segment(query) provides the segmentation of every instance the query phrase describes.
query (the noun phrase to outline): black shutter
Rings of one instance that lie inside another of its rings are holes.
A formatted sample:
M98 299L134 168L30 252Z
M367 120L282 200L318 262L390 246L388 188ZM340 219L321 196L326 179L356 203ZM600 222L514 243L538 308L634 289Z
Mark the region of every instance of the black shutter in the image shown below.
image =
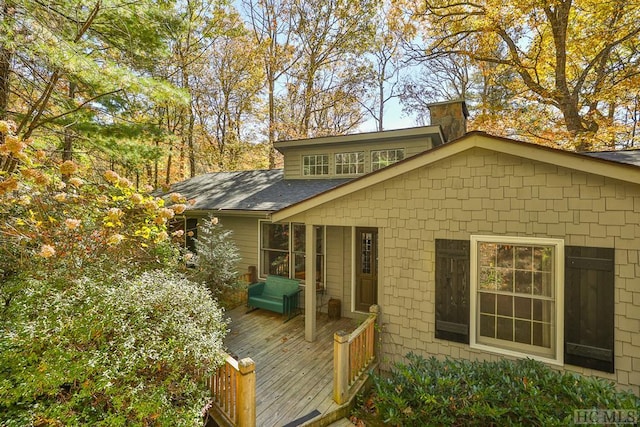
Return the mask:
M614 373L614 248L581 247L565 246L565 293L564 297L565 311L565 363Z
M465 343L469 343L469 313L470 283L470 242L465 240L452 240L436 239L436 273L435 338Z

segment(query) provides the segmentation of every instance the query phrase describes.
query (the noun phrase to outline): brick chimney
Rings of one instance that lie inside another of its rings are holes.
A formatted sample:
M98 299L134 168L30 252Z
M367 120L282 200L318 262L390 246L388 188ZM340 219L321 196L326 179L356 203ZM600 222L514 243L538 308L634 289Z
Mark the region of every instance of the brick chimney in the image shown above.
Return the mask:
M466 134L467 129L466 120L469 115L465 101L461 99L460 100L448 101L429 104L428 107L430 111L431 125L438 125L441 127L445 141L446 142L459 138Z

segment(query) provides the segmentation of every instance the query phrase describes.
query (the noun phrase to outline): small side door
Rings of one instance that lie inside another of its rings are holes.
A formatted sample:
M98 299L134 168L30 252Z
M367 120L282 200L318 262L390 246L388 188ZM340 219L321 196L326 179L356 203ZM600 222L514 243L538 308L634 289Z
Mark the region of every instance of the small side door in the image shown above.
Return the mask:
M378 232L376 228L356 228L356 244L355 299L355 308L357 311L368 312L370 306L377 303L378 248Z

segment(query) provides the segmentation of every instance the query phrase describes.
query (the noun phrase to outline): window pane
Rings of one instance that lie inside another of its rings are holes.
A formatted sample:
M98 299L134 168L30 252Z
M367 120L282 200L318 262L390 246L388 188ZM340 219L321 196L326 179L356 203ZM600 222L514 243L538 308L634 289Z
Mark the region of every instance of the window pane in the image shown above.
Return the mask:
M319 255L324 253L324 230L323 226L316 226L316 251Z
M285 277L289 277L289 257L288 253L279 251L263 251L263 274L276 275Z
M502 316L506 316L513 317L513 297L505 295L497 295L497 314Z
M263 223L262 236L263 248L270 249L275 249L288 250L289 244L289 228L288 224L279 224Z
M479 281L478 285L479 289L484 290L497 290L497 273L495 269L490 267L482 267L480 271L480 276L478 280Z
M509 341L513 341L513 321L511 318L507 318L497 317L497 323L496 338Z
M495 338L495 317L487 315L480 315L480 335L484 337Z
M527 344L531 344L531 322L519 320L515 320L515 341L520 343Z
M319 254L316 257L316 273L317 287L324 287L324 278L323 274L324 270L323 265L324 267L324 256Z
M532 312L531 307L531 299L526 298L514 297L514 307L515 317L523 319L531 319Z
M492 243L480 243L478 249L479 257L479 265L483 267L495 267L495 259L496 255L497 245Z
M502 291L513 292L513 270L504 268L495 270L497 271L497 288Z
M529 270L529 272L532 268L532 247L516 247L516 262L515 269Z
M546 301L534 299L533 302L533 320L540 321L548 322L551 320L552 306L552 301Z
M480 293L480 312L482 313L495 314L496 312L495 306L496 302L496 295L494 294Z
M293 252L305 252L305 242L306 236L305 229L305 225L301 224L293 224Z
M533 332L533 344L539 346L549 348L551 347L551 329L550 324L535 323L535 321L532 326Z
M300 280L304 280L305 278L305 271L306 273L305 266L305 255L303 254L295 254L294 257L294 270L295 278Z
M513 246L509 245L498 245L497 250L497 267L512 268L513 266Z
M532 273L530 271L526 271L516 270L515 275L515 292L526 294L531 294L532 277Z
M552 280L552 274L547 272L535 272L534 275L534 294L537 295L551 296L553 287Z

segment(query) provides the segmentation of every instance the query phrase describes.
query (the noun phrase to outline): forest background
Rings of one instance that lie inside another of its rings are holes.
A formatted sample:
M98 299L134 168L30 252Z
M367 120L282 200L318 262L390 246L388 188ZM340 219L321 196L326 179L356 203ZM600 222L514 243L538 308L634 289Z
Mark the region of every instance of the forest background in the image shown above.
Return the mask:
M38 140L38 148L62 162L72 160L97 177L112 169L135 183L136 188L149 185L155 188L206 172L278 167L281 161L272 146L273 141L388 129L401 123L428 124L428 103L465 98L471 113L470 128L565 149L590 150L637 148L640 113L640 8L637 2L583 0L454 2L443 0L410 1L348 0L240 0L233 2L210 0L5 0L0 2L0 119L14 121L16 136L25 141Z

